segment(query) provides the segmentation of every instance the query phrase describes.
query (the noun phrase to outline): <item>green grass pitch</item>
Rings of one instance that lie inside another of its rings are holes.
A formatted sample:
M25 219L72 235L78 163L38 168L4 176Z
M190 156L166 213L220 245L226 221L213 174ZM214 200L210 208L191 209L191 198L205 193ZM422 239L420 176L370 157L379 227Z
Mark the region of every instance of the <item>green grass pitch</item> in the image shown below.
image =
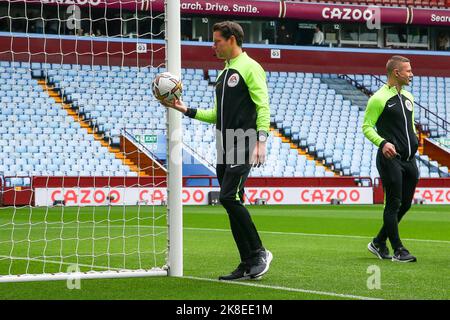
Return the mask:
M413 206L400 225L400 232L405 246L418 258L418 262L404 264L378 259L367 251L367 244L380 227L382 216L382 206L248 206L266 247L274 253L274 259L269 272L262 280L227 283L215 281L219 275L231 271L238 263L238 254L230 232L227 215L222 207L200 206L184 206L184 278L157 277L118 279L81 280L81 289L68 290L65 281L56 281L17 283L0 283L0 299L281 299L450 299L450 206ZM163 265L165 257L166 231L162 207L110 207L84 208L33 208L30 216L30 208L0 208L0 274L48 271L52 272L65 271L67 265L59 263L59 256L65 256L64 263L78 262L82 269L91 266L98 268L106 266L133 268ZM369 289L367 284L374 275L371 270L379 270L380 289ZM38 257L33 261L20 259L28 256ZM16 257L12 264L6 256ZM45 254L47 260L44 266L42 258ZM11 251L11 238L15 244ZM14 219L14 231L10 223ZM31 221L33 228L27 227Z

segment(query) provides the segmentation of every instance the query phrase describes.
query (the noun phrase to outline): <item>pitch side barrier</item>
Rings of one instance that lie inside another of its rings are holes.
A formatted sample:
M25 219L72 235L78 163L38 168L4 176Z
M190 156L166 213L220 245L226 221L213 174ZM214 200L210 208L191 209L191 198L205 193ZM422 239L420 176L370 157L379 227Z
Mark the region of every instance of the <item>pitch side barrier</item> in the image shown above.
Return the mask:
M414 203L431 204L450 204L450 178L421 178L416 189L413 201ZM384 202L384 199L382 183L380 178L375 178L373 186L374 194L374 203L381 204Z
M2 206L52 206L56 205L75 206L159 205L167 203L166 177L139 177L139 185L137 177L5 177L0 180L0 202ZM381 181L377 178L373 181L368 177L330 177L316 178L312 177L286 178L261 178L248 178L245 191L246 203L251 204L259 203L275 205L290 204L296 205L331 204L378 204L383 203L383 191ZM219 187L215 177L203 176L183 177L183 185L182 200L184 205L206 205L210 203L211 195L217 194ZM419 183L414 199L414 203L433 204L450 204L450 178L422 178Z

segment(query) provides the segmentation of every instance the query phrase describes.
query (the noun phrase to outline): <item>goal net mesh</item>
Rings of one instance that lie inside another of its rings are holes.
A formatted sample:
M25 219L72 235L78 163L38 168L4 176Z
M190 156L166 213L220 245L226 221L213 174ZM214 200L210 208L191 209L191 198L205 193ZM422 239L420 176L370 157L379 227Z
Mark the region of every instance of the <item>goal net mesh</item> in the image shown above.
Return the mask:
M83 0L67 1L43 0L23 1L0 1L0 193L0 281L28 275L49 275L79 272L92 274L101 273L140 272L159 275L167 273L168 233L166 177L166 112L152 96L151 81L157 73L165 70L165 15L163 2L121 0Z

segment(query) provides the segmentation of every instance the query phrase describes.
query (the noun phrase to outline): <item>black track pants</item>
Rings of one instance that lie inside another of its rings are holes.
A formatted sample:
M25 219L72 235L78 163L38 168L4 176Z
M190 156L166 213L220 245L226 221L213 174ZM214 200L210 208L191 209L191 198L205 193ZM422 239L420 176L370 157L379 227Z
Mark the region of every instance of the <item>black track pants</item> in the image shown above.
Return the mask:
M244 194L244 185L251 169L251 165L245 164L237 165L221 164L217 164L216 169L218 180L221 188L220 193L220 202L226 210L228 214L232 233L238 248L242 263L252 258L255 254L264 249L258 233L249 213L243 204Z
M383 185L385 196L385 205L383 219L383 225L374 242L380 244L384 244L388 238L394 250L402 246L399 234L398 224L407 211L410 209L419 175L415 158L410 161L404 161L397 158L391 159L385 158L380 149L377 155L377 166Z

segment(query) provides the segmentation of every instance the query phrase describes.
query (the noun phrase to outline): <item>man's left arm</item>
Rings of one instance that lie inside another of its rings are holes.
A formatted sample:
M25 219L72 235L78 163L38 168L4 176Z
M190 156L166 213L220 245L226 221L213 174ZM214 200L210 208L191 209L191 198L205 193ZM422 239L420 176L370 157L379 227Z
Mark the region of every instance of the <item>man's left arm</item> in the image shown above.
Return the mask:
M413 130L416 135L417 135L416 127L415 126L415 113L414 108L415 110L414 98L415 97L411 96L412 100L412 120Z
M414 112L415 106L414 101L414 97L411 93L407 92L406 97L411 101L412 105L412 124L414 133L417 135L417 133L415 125L415 110Z
M247 79L246 83L249 89L250 97L255 104L257 117L256 122L258 142L253 155L255 165L256 164L263 164L265 160L266 150L266 141L270 128L270 115L269 98L265 72L260 65L255 65L250 69L250 73Z
M251 70L246 83L249 89L249 91L252 101L255 103L257 116L256 124L258 132L262 131L268 134L270 127L270 117L269 98L267 85L266 80L266 75L264 71L261 66L257 65L251 68Z

